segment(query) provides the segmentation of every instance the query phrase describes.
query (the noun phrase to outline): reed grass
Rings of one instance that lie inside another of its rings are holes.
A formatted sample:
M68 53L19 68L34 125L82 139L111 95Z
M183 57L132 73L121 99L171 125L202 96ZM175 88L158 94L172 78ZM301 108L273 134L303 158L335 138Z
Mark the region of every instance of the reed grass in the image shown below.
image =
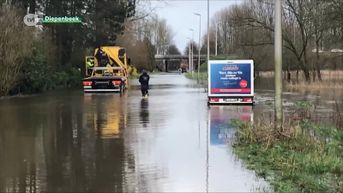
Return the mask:
M282 193L287 192L291 193L302 192L320 193L324 192L329 193L336 193L343 192L343 128L328 128L316 125L308 121L301 121L285 123L283 131L275 131L273 123L267 121L262 119L257 120L254 124L237 121L236 124L238 129L234 145L234 149L238 156L247 164L248 168L255 170L257 174L267 179L273 187L275 193Z

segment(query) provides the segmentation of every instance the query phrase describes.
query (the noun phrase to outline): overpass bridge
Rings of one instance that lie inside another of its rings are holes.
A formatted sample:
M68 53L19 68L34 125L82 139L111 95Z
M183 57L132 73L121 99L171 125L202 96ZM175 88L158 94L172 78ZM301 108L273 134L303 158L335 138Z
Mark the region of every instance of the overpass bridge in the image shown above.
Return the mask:
M170 70L176 70L180 68L181 64L188 66L190 58L189 55L155 55L155 61L156 67L161 71L163 71L167 72ZM198 55L193 55L193 63L194 69L197 69L198 67ZM207 55L200 55L200 63L204 63L206 61L207 57Z

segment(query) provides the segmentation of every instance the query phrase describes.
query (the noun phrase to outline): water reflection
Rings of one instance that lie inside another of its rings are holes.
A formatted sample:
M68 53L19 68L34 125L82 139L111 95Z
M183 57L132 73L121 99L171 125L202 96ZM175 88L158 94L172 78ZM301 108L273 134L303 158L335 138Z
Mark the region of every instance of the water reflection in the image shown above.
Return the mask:
M253 111L251 106L210 106L208 113L208 122L210 146L208 148L208 172L208 188L209 192L227 192L229 189L229 192L259 192L268 191L268 185L262 180L256 177L254 173L245 169L244 164L237 158L233 152L231 144L233 141L234 134L237 130L232 122L234 120L253 122ZM221 182L220 178L225 176L225 183Z
M36 129L40 129L40 125L32 126L36 121L45 121L42 119L38 119L34 118L39 114L40 106L35 109L24 109L13 106L13 104L22 105L23 103L17 100L13 100L6 104L2 105L3 108L0 108L0 172L0 192L34 192L38 190L37 187L40 183L39 179L36 175L37 171L36 168L40 166L35 160L42 151L42 148L38 149L34 148L39 144L30 139L38 135ZM24 125L24 129L20 129Z
M140 104L140 114L139 112L140 121L143 125L143 127L147 127L147 125L149 122L149 102L147 98L142 98Z
M102 95L94 94L92 95L85 95L85 102L83 106L87 108L87 107L91 107L85 114L85 120L87 120L87 127L94 128L98 136L104 139L107 138L119 138L120 130L126 128L127 122L127 113L125 105L125 98L123 98L118 95Z
M126 101L116 99L117 96L86 96L82 98L78 97L76 100L72 97L68 99L54 97L47 99L32 99L30 103L23 104L23 99L16 99L17 103L9 105L1 105L0 111L1 115L0 120L1 125L0 134L0 192L38 192L42 191L93 192L123 192L123 175L125 171L125 163L132 155L124 148L124 139L119 137L126 124L127 113L121 104Z
M84 114L86 122L85 128L89 130L94 129L96 133L95 146L95 150L94 154L90 154L88 158L93 161L92 165L93 167L89 174L92 176L92 185L89 189L89 191L113 192L123 192L123 178L125 163L125 154L124 139L120 137L121 133L126 127L127 114L125 106L125 98L122 98L118 95L90 95L91 99L86 101L83 106L86 107ZM87 107L91 107L88 110Z
M231 140L235 131L235 127L232 123L232 120L248 121L252 122L253 120L253 115L252 106L211 106L209 112L210 142L211 145L219 145L228 144Z

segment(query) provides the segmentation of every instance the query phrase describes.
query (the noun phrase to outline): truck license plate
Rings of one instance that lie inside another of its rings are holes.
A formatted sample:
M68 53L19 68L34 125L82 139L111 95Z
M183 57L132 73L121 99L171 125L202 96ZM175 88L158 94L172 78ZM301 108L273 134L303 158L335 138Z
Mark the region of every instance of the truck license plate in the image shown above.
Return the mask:
M239 102L242 100L238 98L224 98L223 101L226 102Z

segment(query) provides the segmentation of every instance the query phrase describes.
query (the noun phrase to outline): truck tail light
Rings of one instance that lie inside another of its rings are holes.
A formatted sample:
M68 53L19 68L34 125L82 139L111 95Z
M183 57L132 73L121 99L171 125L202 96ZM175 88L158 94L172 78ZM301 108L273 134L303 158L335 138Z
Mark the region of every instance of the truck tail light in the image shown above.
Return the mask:
M210 102L219 102L219 98L210 98Z
M112 81L112 84L115 85L120 85L121 83L121 81L119 80L116 80Z
M252 102L252 99L250 98L243 98L243 102Z
M83 81L83 86L91 86L92 85L92 81Z

